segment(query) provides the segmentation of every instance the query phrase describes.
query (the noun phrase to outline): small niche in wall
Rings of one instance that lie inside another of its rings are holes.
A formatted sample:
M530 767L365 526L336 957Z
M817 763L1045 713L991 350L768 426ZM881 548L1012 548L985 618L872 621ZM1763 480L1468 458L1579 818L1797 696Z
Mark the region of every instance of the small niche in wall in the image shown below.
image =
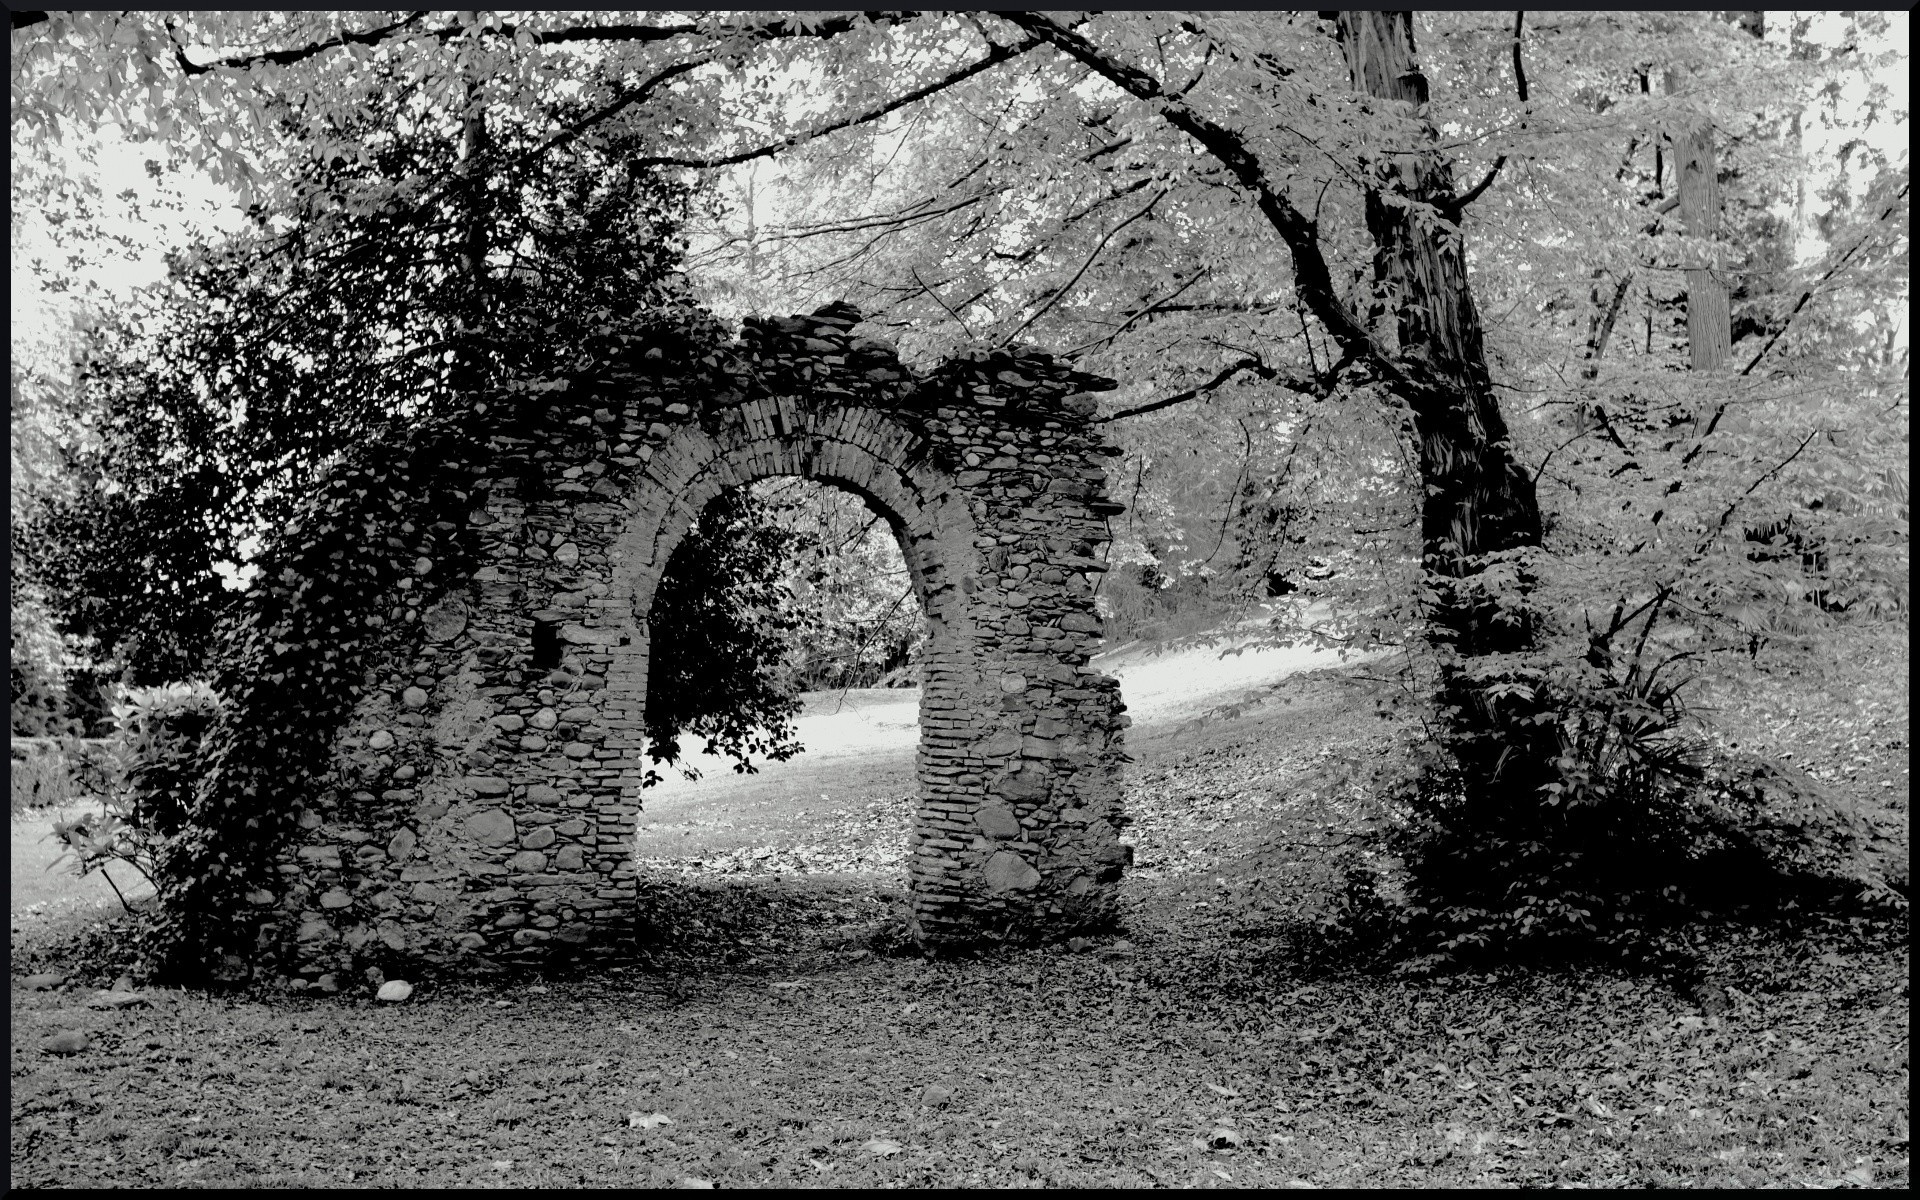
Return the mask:
M535 618L532 636L532 668L538 670L551 670L561 666L562 647L561 628L559 621Z

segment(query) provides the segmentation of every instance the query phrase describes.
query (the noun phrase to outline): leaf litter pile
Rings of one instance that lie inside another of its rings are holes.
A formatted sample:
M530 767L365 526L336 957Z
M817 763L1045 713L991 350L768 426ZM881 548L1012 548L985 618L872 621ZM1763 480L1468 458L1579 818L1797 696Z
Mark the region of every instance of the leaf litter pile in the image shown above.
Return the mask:
M15 1186L1175 1186L1182 1187L1717 1186L1906 1187L1908 1166L1906 927L1835 919L1787 928L1724 928L1707 937L1705 981L1689 985L1597 967L1410 977L1352 972L1309 952L1316 905L1351 830L1372 816L1338 781L1395 734L1382 694L1334 673L1135 741L1130 803L1139 855L1120 932L1064 946L931 961L900 952L896 934L908 800L874 795L819 814L805 844L752 844L707 855L649 858L634 955L608 965L483 980L419 980L406 1002L382 1003L358 980L335 996L185 993L115 980L113 941L98 923L14 925L12 1174Z

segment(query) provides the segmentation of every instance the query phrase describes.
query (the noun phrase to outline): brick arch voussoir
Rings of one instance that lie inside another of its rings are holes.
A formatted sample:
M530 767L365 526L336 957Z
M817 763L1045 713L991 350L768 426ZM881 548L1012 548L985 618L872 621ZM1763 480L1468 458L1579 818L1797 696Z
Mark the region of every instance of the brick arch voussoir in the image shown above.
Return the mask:
M959 575L961 564L944 561L961 547L971 551L973 519L965 504L952 494L952 479L925 461L912 434L882 414L859 410L830 410L809 421L789 421L783 434L768 435L746 422L714 432L686 428L658 454L640 482L645 494L633 507L627 528L616 544L616 593L628 601L622 608L644 623L661 576L694 519L722 492L769 478L795 476L835 486L857 495L888 523L901 547L923 610L937 618L948 605L946 581Z

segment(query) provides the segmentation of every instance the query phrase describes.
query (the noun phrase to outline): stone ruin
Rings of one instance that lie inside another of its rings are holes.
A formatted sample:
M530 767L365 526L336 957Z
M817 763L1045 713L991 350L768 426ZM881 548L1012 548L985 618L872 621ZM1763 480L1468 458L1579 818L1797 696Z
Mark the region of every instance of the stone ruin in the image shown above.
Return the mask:
M1104 495L1106 456L1090 392L1114 386L1024 349L961 356L918 378L887 345L853 334L859 312L838 304L811 316L749 321L731 346L640 338L613 368L544 388L571 390L568 424L501 421L467 519L480 562L469 583L416 612L411 660L385 663L338 737L330 777L279 860L280 892L254 894L280 962L304 975L403 962L477 965L606 947L631 923L639 891L633 850L644 775L650 610L656 585L689 525L720 492L774 476L800 476L852 491L888 521L902 547L930 631L922 678L917 804L909 847L910 934L929 947L991 937L1042 939L1109 922L1127 849L1119 839L1123 714L1116 681L1088 665L1102 638L1092 595L1116 505ZM542 384L506 389L482 402L537 413Z

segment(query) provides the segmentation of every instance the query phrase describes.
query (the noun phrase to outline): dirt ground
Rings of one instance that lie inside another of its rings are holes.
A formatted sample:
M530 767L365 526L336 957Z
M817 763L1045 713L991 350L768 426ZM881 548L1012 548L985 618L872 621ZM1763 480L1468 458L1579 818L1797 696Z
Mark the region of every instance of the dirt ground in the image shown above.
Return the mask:
M1193 689L1193 665L1140 663L1127 681L1136 714L1128 798L1140 859L1124 884L1123 928L1086 944L932 960L874 952L903 885L899 856L912 803L910 699L892 694L813 698L803 731L814 753L754 777L714 777L652 795L638 850L650 882L634 961L493 978L421 979L405 1004L376 1003L372 981L349 981L337 996L147 988L109 998L98 899L13 912L11 1180L15 1186L170 1187L1645 1187L1905 1187L1908 1177L1906 928L1839 922L1810 931L1724 930L1706 948L1714 992L1599 968L1478 972L1428 978L1353 973L1302 959L1316 857L1342 818L1320 784L1383 752L1395 721L1363 670ZM1182 687L1169 702L1147 692L1156 664Z
M914 791L914 756L918 733L919 689L849 689L808 694L796 731L806 752L784 763L765 763L751 776L705 768L709 760L694 759L702 778L692 782L673 771L647 793L638 825L639 858L661 860L761 848L790 859L797 847L802 860L823 823L833 828L901 812ZM1302 672L1340 665L1339 655L1322 651L1238 648L1195 648L1158 654L1137 645L1096 657L1094 665L1119 678L1134 727L1127 732L1129 747L1155 740L1216 710L1263 696L1278 681ZM904 852L904 828L861 862L898 863ZM893 814L883 823L900 825Z

